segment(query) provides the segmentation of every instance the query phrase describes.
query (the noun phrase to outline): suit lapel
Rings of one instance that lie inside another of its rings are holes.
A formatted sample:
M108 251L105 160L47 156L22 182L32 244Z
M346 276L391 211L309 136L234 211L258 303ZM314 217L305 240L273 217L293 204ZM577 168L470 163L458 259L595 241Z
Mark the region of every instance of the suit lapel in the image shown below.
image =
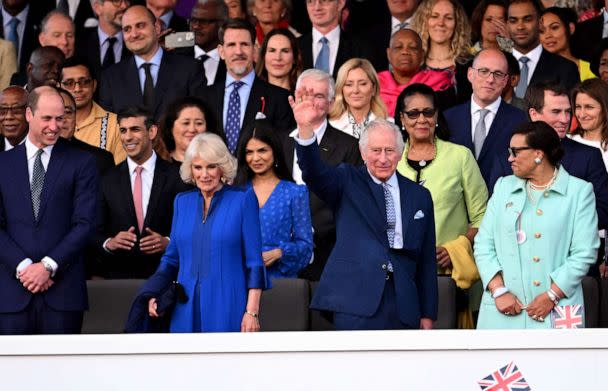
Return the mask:
M219 81L216 77L215 90L217 106L216 116L218 124L218 129L222 131L223 135L225 132L223 120L224 94L226 86L225 85L226 81L225 78L220 80Z
M533 84L538 81L538 79L542 77L547 74L547 67L551 66L546 62L548 61L546 53L544 49L542 49L541 55L540 55L538 63L535 68L532 76L528 85L529 86Z
M144 227L148 227L151 221L154 216L154 211L156 211L160 199L167 179L166 168L164 161L157 157L154 173L153 181L152 185L148 204L146 212L146 216L144 220Z
M122 199L121 205L124 205L125 211L128 217L128 220L134 222L133 226L139 231L137 224L137 219L134 206L132 189L130 179L130 175L128 165L126 160L121 163L120 167L119 176L119 192L117 192Z
M140 84L138 68L135 62L135 58L132 56L126 64L127 65L125 70L124 79L125 85L123 91L129 95L126 96L134 96L133 103L143 104L143 95Z
M365 166L359 167L364 176L365 176L367 184L373 197L377 209L377 213L370 213L369 216L377 217L376 221L371 222L376 224L373 228L381 227L381 229L374 229L374 232L377 232L380 239L388 247L388 237L386 233L387 222L386 217L386 209L384 195L382 187L374 182Z
M100 51L99 36L97 29L96 28L94 33L89 35L88 45L88 49L89 55L93 62L93 64L99 64L100 70L102 62Z
M24 143L15 147L16 159L16 163L13 169L15 173L18 173L15 177L17 188L21 192L24 199L29 200L30 208L30 215L33 222L34 218L33 209L31 202L31 191L28 166L26 149Z
M255 117L258 111L261 111L261 99L264 95L265 89L262 81L255 77L252 86L245 111L243 122L243 128L248 124L255 120Z
M167 52L163 52L158 74L157 81L156 85L154 89L155 103L153 113L156 113L159 107L162 103L164 99L163 95L167 89L173 82L173 77L174 72L171 71L171 60L170 56Z
M62 168L65 162L65 155L67 147L62 140L59 140L52 149L51 155L44 179L44 183L42 193L41 192L40 208L38 216L38 221L40 221L44 213L51 194L53 194L53 190L56 182L62 172Z
M342 64L352 57L351 48L351 42L347 34L340 30L340 37L339 44L336 56L336 59L333 70L332 75L336 80L337 74L341 64Z
M312 52L313 54L312 32L302 36L300 48L301 46L301 50L303 69L313 68L314 66L313 61L313 57Z
M322 160L326 162L331 162L334 149L335 142L333 139L333 133L330 129L328 124L324 135L319 145L320 155Z

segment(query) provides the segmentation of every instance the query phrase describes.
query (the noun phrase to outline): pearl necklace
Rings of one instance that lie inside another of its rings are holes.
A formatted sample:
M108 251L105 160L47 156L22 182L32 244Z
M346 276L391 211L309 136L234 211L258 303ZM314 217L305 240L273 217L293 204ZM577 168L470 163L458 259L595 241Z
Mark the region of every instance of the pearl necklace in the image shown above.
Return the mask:
M526 180L526 190L527 196L529 200L532 204L536 204L536 200L533 195L532 191L535 190L548 190L554 183L557 176L558 170L558 168L556 167L553 174L551 178L546 184L542 185L537 185L533 184L530 180Z

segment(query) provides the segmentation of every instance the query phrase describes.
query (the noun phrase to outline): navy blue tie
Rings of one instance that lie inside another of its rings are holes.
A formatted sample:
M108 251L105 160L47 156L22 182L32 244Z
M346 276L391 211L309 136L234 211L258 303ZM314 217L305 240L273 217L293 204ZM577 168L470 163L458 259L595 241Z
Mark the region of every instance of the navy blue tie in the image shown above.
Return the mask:
M241 107L240 96L238 91L245 83L241 81L235 81L232 83L233 89L229 98L228 108L226 118L225 131L229 149L232 154L235 154L241 125Z

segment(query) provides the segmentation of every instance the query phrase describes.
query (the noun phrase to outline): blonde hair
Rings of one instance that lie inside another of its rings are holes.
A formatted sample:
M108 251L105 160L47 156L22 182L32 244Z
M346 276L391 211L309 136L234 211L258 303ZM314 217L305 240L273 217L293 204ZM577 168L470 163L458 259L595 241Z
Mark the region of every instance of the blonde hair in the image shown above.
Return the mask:
M450 42L450 53L454 58L456 63L465 64L470 58L470 39L471 27L466 12L459 2L452 0L423 0L418 7L413 17L411 29L419 33L422 43L422 47L427 57L430 50L430 37L428 29L428 21L432 14L433 7L440 1L448 1L452 5L454 10L455 24L454 32Z
M197 158L201 159L211 164L217 164L220 168L222 172L222 178L224 182L230 184L236 176L237 168L237 161L229 152L223 140L217 135L211 133L205 132L194 137L187 148L184 156L184 160L180 168L180 175L182 180L187 183L194 184L192 176L192 161Z
M368 60L360 58L352 58L344 63L340 68L337 76L335 100L330 110L329 115L329 119L336 119L342 116L348 109L347 104L342 93L349 71L356 69L360 69L364 71L371 82L373 86L373 91L370 106L371 112L378 118L387 118L387 109L380 97L380 83L376 72L373 66Z

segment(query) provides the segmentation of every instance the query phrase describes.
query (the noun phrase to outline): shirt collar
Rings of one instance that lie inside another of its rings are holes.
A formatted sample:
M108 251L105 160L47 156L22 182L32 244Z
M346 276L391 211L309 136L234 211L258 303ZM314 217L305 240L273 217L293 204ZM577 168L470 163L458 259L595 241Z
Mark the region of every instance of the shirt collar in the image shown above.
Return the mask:
M99 26L97 28L99 40L100 47L105 43L108 38L110 38L110 35L106 34ZM117 44L118 42L122 43L123 37L121 32L116 33L113 37L117 39Z
M255 71L252 69L248 74L240 79L238 80L240 81L247 85L252 86L255 76ZM226 74L226 78L225 85L226 87L230 86L233 82L237 80L228 72Z
M205 54L209 56L209 57L219 61L219 53L217 48L215 48L207 52L206 52L201 48L195 44L194 49L194 55L195 59L197 59L201 56Z
M163 50L160 46L157 51L152 58L148 61L146 61L142 58L138 56L134 56L135 61L136 63L137 69L140 69L143 64L146 63L150 63L159 67L162 59L163 54Z
M320 143L323 137L327 127L328 123L327 119L325 119L320 126L313 131L316 137L317 141L317 143ZM298 134L298 129L294 129L289 135L290 137L295 138Z
M27 137L26 135L25 143L26 153L27 160L29 160L35 156L37 152L40 148L34 145L29 138L29 133ZM43 148L44 152L48 154L50 156L51 153L54 145L50 145Z
M602 10L603 20L604 24L608 23L608 10L607 12L606 8L602 8Z
M539 45L526 54L524 54L520 52L515 49L512 50L512 53L517 60L518 60L525 55L527 57L534 63L538 63L539 60L543 50L541 43Z
M340 26L338 25L328 33L324 35L315 28L313 27L312 31L313 39L313 44L316 43L324 36L331 42L332 42L339 39L340 35Z
M495 101L485 107L482 107L477 104L473 98L472 96L471 101L471 115L475 114L475 113L481 109L485 109L489 110L492 114L496 115L500 105L503 99L499 96Z
M144 169L146 171L150 172L154 172L155 165L157 158L156 153L152 150L152 154L149 159L142 164L141 165ZM129 174L133 174L138 164L133 161L130 157L127 157L127 162L129 170Z
M391 188L398 188L398 182L397 177L395 171L389 178L386 182ZM368 168L367 170L371 178L376 184L381 185L383 182L371 174L371 173Z
M391 32L394 33L396 32L396 28L403 23L409 24L407 25L411 27L412 17L408 18L402 22L398 19L393 16L391 16L391 25L392 27Z
M25 25L29 9L29 3L20 13L15 16L20 22L21 25ZM3 21L4 26L8 26L9 22L14 17L11 15L0 5L2 9L2 13Z

